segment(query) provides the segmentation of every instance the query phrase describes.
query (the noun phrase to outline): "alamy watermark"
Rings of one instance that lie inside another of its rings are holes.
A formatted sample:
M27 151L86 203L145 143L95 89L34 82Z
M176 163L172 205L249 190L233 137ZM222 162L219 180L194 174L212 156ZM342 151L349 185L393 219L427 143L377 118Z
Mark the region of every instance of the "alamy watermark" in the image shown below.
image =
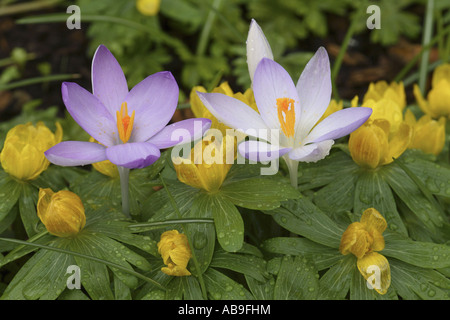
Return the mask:
M81 29L81 10L79 6L75 5L71 5L67 7L66 13L72 14L67 18L66 23L66 25L69 30L77 29Z
M380 268L376 265L369 265L366 271L367 274L371 274L367 279L366 284L368 289L375 289L380 290L381 288L381 272Z
M381 29L381 10L379 6L377 5L371 5L367 7L366 13L371 15L367 18L366 23L367 28L371 30L374 29Z
M67 278L66 285L69 290L77 289L81 289L81 271L79 266L75 265L69 265L66 270L66 274L70 274L71 275Z

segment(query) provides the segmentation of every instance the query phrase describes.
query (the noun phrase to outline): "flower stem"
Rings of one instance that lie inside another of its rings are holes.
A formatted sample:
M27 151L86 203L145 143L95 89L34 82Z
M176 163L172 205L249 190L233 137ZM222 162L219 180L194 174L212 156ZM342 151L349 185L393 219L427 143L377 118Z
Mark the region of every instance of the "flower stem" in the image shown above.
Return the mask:
M128 217L132 217L130 216L129 195L129 175L130 169L119 166L118 167L119 174L120 180L121 189L122 201L122 210L124 214Z
M291 186L297 189L298 187L298 168L299 162L291 159L286 155L283 157L287 165L290 177Z
M427 3L425 19L424 26L424 30L422 42L422 47L426 46L430 42L432 34L433 22L434 4L434 0L428 0ZM430 50L428 49L423 52L421 59L420 66L419 72L420 70L419 81L419 87L423 95L425 91L427 73L427 69L429 60Z

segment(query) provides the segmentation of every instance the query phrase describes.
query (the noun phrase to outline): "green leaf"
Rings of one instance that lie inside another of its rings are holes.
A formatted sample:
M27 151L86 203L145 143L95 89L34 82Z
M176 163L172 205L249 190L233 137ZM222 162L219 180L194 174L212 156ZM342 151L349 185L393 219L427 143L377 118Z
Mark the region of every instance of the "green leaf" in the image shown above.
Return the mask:
M206 287L208 292L209 298L213 300L253 300L254 298L248 290L243 287L243 285L236 282L222 273L210 267L204 274L204 278Z
M285 255L303 255L310 260L314 262L316 269L320 271L330 267L342 258L341 253L336 249L321 245L305 238L291 237L278 237L269 239L263 242L262 247L265 250L269 252Z
M39 299L52 300L56 299L66 286L67 275L66 277L67 266L75 264L74 259L69 255L61 254L57 252L42 250L37 253L23 266L20 269L6 289L1 299L10 300L26 300L24 299L34 300Z
M219 243L224 250L231 252L235 252L242 248L244 237L244 224L240 213L230 200L223 197L219 194L211 195L210 203L210 211L214 220L214 223Z
M148 220L149 222L154 221L162 221L172 219L180 219L173 207L166 190L162 189L151 195L143 205L142 218ZM181 183L182 182L175 181L175 182L167 186L182 216L185 217L188 211L190 210L194 200L201 195L200 190L196 189Z
M36 247L30 246L18 245L5 256L4 259L0 260L0 267L18 259L36 250ZM37 234L29 239L28 238L28 242L33 243L47 245L50 241L54 240L54 236L48 234L46 230L44 232Z
M86 227L91 233L99 233L109 237L123 243L131 245L136 247L155 256L159 256L157 249L157 241L154 240L147 236L132 234L132 230L128 226L132 224L132 223L125 221L104 219Z
M76 264L80 269L81 273L81 283L83 287L88 293L93 300L114 300L114 295L110 286L110 280L108 270L106 265L84 258L75 256ZM87 241L81 241L77 238L74 238L70 243L70 249L74 251L90 255L95 257L98 250L98 248L94 247L94 252L91 246L93 245Z
M368 171L362 172L357 181L356 186L356 192L354 198L354 213L362 215L365 210L369 208L374 208L378 210L382 216L386 219L388 228L404 235L407 235L406 228L398 212L393 194L389 185L385 180L382 171Z
M203 300L201 291L200 286L196 278L192 276L184 276L182 277L172 277L172 279L167 286L166 299L183 300L181 299L188 300Z
M8 174L1 170L0 171L0 222L2 222L17 202L20 196L22 190L22 186L19 182L12 178Z
M132 300L131 291L129 286L127 285L122 281L120 279L118 276L114 275L114 292L115 300Z
M225 185L221 188L220 193L224 198L229 200L234 204L241 207L257 210L268 210L276 208L280 206L281 202L290 199L296 199L299 195L298 191L286 183L272 179L258 177L238 181Z
M264 282L267 274L265 270L265 265L266 263L264 259L254 256L246 254L233 253L225 252L221 250L217 250L214 254L213 258L211 262L211 267L227 269L252 277L259 281Z
M202 10L198 10L200 9L189 2L190 1L183 0L166 0L160 3L162 4L160 9L162 14L173 19L181 22L186 23L192 24L196 26L200 24L204 20ZM180 14L181 11L184 14Z
M58 300L90 300L88 296L80 290L76 290L72 289L73 290L67 289L65 290L64 290L58 298Z
M445 197L450 198L450 169L428 160L415 157L410 157L404 160L404 164L419 178L431 193L441 196Z
M316 299L319 292L319 287L318 274L313 264L304 257L300 256L292 257L288 256L284 256L282 260L280 269L277 276L274 291L274 300L309 300Z
M324 186L336 180L338 175L343 177L352 175L360 169L353 161L350 156L343 152L339 151L337 152L333 152L323 160L315 163L300 163L298 176L299 188L300 191L308 190Z
M273 275L269 275L268 279L263 282L261 282L252 277L245 275L245 278L248 286L251 292L257 301L258 300L273 300L274 291L275 283L275 279Z
M384 255L395 258L416 266L424 268L445 268L450 267L450 246L445 244L429 243L425 242L413 241L407 238L399 236L398 234L386 232L384 233L385 243L385 248L380 252Z
M419 188L403 170L397 166L391 165L389 168L385 168L384 177L393 190L397 195L417 217L421 220L424 225L433 230L437 227L441 227L443 223L443 218L438 210L427 198L421 191Z
M326 212L332 212L337 213L342 212L349 211L353 208L353 204L355 195L355 189L356 179L359 177L355 174L341 174L336 176L334 180L322 188L316 193L314 195L314 203L322 210Z
M22 192L19 198L19 209L22 222L27 233L29 237L33 236L37 232L36 227L39 221L39 219L37 215L36 206L38 199L38 190L34 186L24 183L22 186Z
M334 248L339 248L341 236L344 230L339 226L311 202L310 200L303 196L296 200L291 200L283 203L281 207L264 213L271 215L279 225L292 232L305 237L315 242Z
M392 285L401 297L406 300L416 300L420 299L429 300L449 300L450 280L435 270L419 268L395 259L389 259L389 261L391 272Z
M216 242L216 232L214 224L208 223L190 223L185 226L191 238L189 241L192 245L193 250L198 262L201 273L205 272L209 266L213 255ZM212 218L212 208L213 204L211 201L212 199L207 194L201 193L193 202L190 210L187 212L186 217L191 217ZM191 263L190 271L194 274L196 273L195 265Z
M352 255L343 256L343 257L340 261L330 268L319 280L320 290L319 294L318 299L335 300L341 300L345 298L349 290L350 286L351 279L354 269L356 269L356 258Z

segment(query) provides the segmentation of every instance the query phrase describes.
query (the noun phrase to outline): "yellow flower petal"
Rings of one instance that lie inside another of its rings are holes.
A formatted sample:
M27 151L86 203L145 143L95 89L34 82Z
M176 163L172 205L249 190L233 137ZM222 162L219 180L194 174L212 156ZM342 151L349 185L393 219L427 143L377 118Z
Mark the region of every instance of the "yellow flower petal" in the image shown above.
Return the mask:
M378 126L374 125L364 125L359 128L350 134L350 136L348 144L352 159L356 163L362 167L374 169L380 165L380 161L384 158L384 154L388 148L388 139L384 130Z
M160 240L157 245L158 251L161 255L164 262L167 266L162 268L161 271L169 275L174 276L183 276L190 275L190 273L186 268L191 257L191 253L188 241L186 235L180 233L176 230L170 230L172 231L167 231L162 234Z
M380 234L384 232L387 227L387 223L384 217L374 208L367 208L363 213L360 221L368 231L377 230Z
M86 221L84 207L79 196L72 192L67 190L62 190L55 193L50 189L39 189L39 197L37 205L37 215L50 233L59 237L69 237L74 236L80 232L84 228Z
M374 289L380 294L385 294L388 290L390 286L391 280L391 276L389 263L387 259L382 255L376 252L371 252L364 256L364 257L357 260L357 266L360 272L366 280L370 286Z
M428 102L423 96L418 85L414 83L413 88L413 93L420 108L425 114L429 114L433 117L437 116L431 112L433 111L430 110Z
M340 252L345 255L350 253L354 254L358 258L362 257L368 252L373 241L362 223L358 222L353 222L355 223L350 224L342 236L339 249Z
M428 94L427 99L428 97L428 107L430 111L430 115L434 118L437 118L441 116L445 116L450 118L450 80L441 79L432 89Z
M392 162L394 157L396 160L407 148L411 141L413 135L413 131L411 127L405 123L401 123L396 133L389 142L389 149L388 158L383 161L383 164L387 164Z
M0 160L3 168L6 172L20 180L35 180L41 173L47 169L50 163L45 157L44 152L61 141L62 135L62 129L59 123L56 123L56 130L53 134L42 122L38 122L35 127L30 123L18 125L8 131L0 157Z
M139 12L144 15L151 16L158 14L160 7L161 0L137 0L136 2L136 6Z

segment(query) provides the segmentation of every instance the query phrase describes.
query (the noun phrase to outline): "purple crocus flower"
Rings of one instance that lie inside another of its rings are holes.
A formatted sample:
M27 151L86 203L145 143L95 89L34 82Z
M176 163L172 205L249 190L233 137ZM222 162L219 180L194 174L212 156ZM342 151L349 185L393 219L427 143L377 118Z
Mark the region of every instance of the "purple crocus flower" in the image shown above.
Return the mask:
M118 166L130 169L146 167L155 162L160 156L160 149L170 148L180 142L184 142L201 137L205 131L209 129L211 121L203 118L187 119L167 126L177 107L179 91L176 81L170 72L166 71L156 73L146 78L129 91L126 79L120 65L110 51L101 44L96 51L92 64L92 94L75 83L67 82L62 83L62 98L69 113L80 126L98 142L67 141L59 143L45 152L47 159L52 163L63 166L74 166L91 164L105 160L109 160Z
M315 162L324 158L329 152L335 140L352 132L362 125L370 116L373 111L369 108L347 108L334 113L318 122L326 110L329 104L332 90L329 59L326 51L323 47L319 48L304 69L296 85L286 70L280 65L274 61L270 46L258 25L252 20L247 43L247 60L255 98L259 113L255 111L237 99L218 93L197 93L208 110L220 121L230 127L259 139L242 142L238 148L240 153L246 158L256 161L271 161L282 156L288 165L292 185L297 187L297 170L299 162ZM274 130L279 134L273 134Z

